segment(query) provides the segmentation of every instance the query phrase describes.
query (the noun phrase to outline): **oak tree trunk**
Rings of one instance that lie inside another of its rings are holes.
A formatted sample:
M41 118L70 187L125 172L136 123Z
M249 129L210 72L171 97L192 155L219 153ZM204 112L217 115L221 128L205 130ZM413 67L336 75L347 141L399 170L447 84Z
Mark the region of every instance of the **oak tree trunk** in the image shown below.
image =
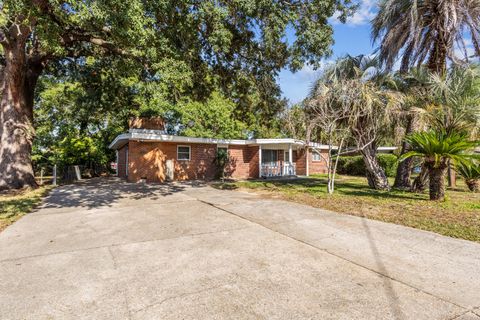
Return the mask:
M384 170L380 165L377 159L376 154L376 148L374 144L370 144L361 151L362 155L366 168L366 173L369 186L377 190L390 190L390 188L388 180Z
M41 65L29 64L25 51L25 37L14 39L10 39L9 43L3 46L4 50L5 62L1 87L0 118L0 189L14 189L29 187L33 188L37 187L32 166L31 156L33 137L34 139L33 116L34 88L41 72Z
M447 169L447 165L442 164L438 167L434 167L430 169L429 176L429 190L430 200L438 200L443 201L445 197L445 177Z
M413 163L413 158L408 158L398 164L397 170L394 183L394 188L403 189L411 189L411 174ZM408 135L416 131L416 127L415 122L416 122L415 115L412 115L408 117L405 135ZM401 155L405 154L406 152L410 151L410 145L404 140L402 144Z

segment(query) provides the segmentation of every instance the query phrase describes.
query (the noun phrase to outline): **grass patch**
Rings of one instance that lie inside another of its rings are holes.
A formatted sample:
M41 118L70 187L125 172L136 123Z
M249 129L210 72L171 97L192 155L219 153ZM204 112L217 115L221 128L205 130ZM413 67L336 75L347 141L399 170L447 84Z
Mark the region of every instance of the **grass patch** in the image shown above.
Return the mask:
M434 232L447 236L480 242L480 193L473 193L469 192L461 179L457 181L457 187L452 190L447 190L445 202L428 201L429 197L427 193L417 194L406 191L394 190L388 192L369 189L366 179L362 177L344 176L337 176L336 189L333 195L328 194L326 188L326 177L322 175L311 176L313 177L291 180L272 180L244 181L225 183L215 183L214 187L225 189L254 189L264 192L268 195L337 212L398 224Z
M0 194L0 231L1 231L24 215L30 212L41 202L42 198L46 196L53 186L42 186L34 190L23 190L15 191L5 194Z

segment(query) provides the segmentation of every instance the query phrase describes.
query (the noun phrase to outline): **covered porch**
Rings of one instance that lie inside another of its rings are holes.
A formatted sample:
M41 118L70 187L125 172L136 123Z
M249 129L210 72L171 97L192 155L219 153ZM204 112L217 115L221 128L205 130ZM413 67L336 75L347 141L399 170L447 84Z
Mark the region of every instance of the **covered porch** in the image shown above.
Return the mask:
M297 176L297 153L296 151L300 146L296 144L271 144L259 145L259 166L260 178L288 177Z

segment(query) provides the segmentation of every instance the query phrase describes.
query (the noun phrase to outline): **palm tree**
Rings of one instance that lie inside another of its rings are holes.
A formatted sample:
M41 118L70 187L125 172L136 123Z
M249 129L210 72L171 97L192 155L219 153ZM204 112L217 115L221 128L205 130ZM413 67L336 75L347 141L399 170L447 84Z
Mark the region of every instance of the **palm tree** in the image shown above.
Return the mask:
M480 123L480 67L476 65L472 65L467 67L453 66L446 75L431 74L429 88L431 98L431 102L434 107L430 113L430 121L434 127L448 131L458 131L469 130L472 135L478 134Z
M470 141L467 133L455 131L448 132L444 130L439 131L431 130L427 131L414 133L405 138L411 146L412 150L406 153L400 157L400 161L416 156L424 158L424 165L428 168L430 200L444 200L445 194L445 176L449 161L453 161L456 165L471 165L474 159L480 159L480 156L467 153L480 145L479 141Z
M401 79L399 87L406 96L405 103L403 107L408 120L406 130L407 135L427 125L438 130L455 131L462 131L468 128L472 135L477 134L480 126L480 79L480 69L474 65L464 67L452 66L446 74L440 75L429 72L424 68L413 68L407 73L397 75ZM398 166L394 187L407 188L410 181L411 164L407 159ZM416 178L412 186L412 191L419 192L424 190L428 181L428 170L424 167L421 174ZM404 140L401 155L410 150L408 142ZM452 170L451 176L455 175Z
M405 98L399 114L398 121L405 129L405 136L417 131L424 127L426 122L426 112L427 108L430 103L428 97L430 78L430 74L427 69L423 67L413 68L407 73L397 72L395 75L397 89L404 94ZM403 189L411 189L411 173L413 165L413 158L409 158L399 163L395 177L394 188ZM404 138L401 147L401 155L410 151L410 146ZM419 186L417 181L413 186Z
M448 60L456 64L463 62L469 62L469 55L465 41L469 37L473 46L474 56L480 56L480 0L380 0L379 10L372 22L372 38L374 42L380 41L379 54L380 61L390 70L396 62L397 58L401 56L400 67L400 72L405 73L414 65L420 66L425 62L429 71L442 75L446 70ZM404 187L408 185L408 167L412 165L407 162L399 167L400 176L395 185L399 187ZM406 133L410 134L415 129L411 126L406 126ZM455 51L461 52L464 59L462 61L457 58ZM425 181L416 180L416 185L422 185ZM408 145L405 145L403 152L408 151Z
M448 59L455 63L459 62L454 50L462 51L464 58L468 61L468 55L465 42L466 35L470 38L473 45L474 55L480 56L480 4L478 0L381 0L379 7L379 12L372 22L372 37L374 41L380 40L379 57L382 62L386 64L388 69L392 68L398 56L402 56L400 69L405 72L415 64L420 65L426 61L429 70L441 74L445 71Z
M478 163L473 163L470 165L460 165L456 168L460 174L465 180L465 182L470 191L475 192L479 192L480 190L480 164Z
M325 70L321 78L314 84L310 99L315 99L321 86L327 86L338 109L349 110L341 122L349 129L351 137L355 140L358 149L364 160L367 171L367 179L370 187L381 190L389 190L390 188L385 172L378 162L377 157L376 145L391 119L392 112L399 104L401 97L398 93L388 89L391 83L389 75L383 72L376 58L361 55L356 57L348 56L339 59Z

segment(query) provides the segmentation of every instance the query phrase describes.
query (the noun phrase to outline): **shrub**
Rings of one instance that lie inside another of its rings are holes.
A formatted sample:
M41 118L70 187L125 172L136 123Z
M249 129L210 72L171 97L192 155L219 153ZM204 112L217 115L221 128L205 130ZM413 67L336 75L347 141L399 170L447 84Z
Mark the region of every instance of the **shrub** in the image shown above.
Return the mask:
M337 169L337 172L340 174L352 175L357 176L366 176L366 168L362 156L344 156L340 157ZM378 154L377 156L380 166L384 169L387 176L389 177L393 177L395 176L398 164L398 159L396 155L390 154Z
M475 192L479 192L480 190L480 163L473 163L469 165L462 164L458 164L456 168L458 173L465 179L465 183L466 183L469 190Z

